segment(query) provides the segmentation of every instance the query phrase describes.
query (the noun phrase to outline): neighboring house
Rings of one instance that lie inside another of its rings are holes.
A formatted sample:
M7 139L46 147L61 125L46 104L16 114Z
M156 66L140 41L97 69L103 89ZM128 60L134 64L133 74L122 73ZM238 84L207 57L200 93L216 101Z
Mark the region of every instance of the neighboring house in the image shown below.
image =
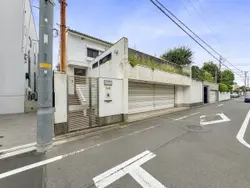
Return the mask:
M237 83L234 83L232 86L232 90L235 91L235 90L240 88L239 84L238 86Z
M72 76L74 75L83 76L87 76L89 72L88 71L88 67L90 62L109 48L112 44L103 40L97 38L69 29L67 33L66 39L67 41L67 49L66 53L67 59L67 74Z
M24 113L24 105L26 100L28 100L27 91L30 86L32 92L36 92L36 87L37 83L36 79L37 75L38 53L38 38L35 26L34 18L32 12L32 6L30 0L17 0L13 5L13 1L0 1L0 20L2 24L1 30L0 41L0 63L1 67L0 72L0 107L0 114L20 113Z

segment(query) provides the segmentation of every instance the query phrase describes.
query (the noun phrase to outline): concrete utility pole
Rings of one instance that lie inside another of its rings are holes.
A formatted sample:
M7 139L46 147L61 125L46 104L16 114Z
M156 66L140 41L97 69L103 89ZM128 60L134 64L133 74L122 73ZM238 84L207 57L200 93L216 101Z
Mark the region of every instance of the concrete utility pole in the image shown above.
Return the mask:
M37 152L44 152L48 150L48 149L52 147L52 140L54 131L53 121L52 98L52 78L53 74L52 69L53 44L53 18L54 0L40 0L39 23L39 55L38 78L38 99L37 122Z
M245 92L245 96L246 96L246 92L247 82L247 73L249 72L245 71L245 81L244 79L245 84L244 82L245 87L245 91L243 92Z
M222 79L221 68L222 63L222 59L221 55L219 60L219 64L220 78L220 83Z
M66 7L67 5L66 0L61 0L59 1L60 3L60 61L60 71L62 72L66 72Z

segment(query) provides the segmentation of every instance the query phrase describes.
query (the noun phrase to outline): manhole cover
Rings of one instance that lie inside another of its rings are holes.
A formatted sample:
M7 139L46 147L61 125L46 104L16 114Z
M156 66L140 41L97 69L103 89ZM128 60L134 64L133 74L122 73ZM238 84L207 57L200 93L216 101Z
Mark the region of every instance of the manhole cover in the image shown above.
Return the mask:
M196 132L208 132L212 130L210 129L209 129L206 127L204 127L200 125L184 125L183 128L189 131Z
M187 128L191 130L198 131L202 130L204 128L202 126L198 125L187 125Z
M3 138L5 136L0 136L0 138Z

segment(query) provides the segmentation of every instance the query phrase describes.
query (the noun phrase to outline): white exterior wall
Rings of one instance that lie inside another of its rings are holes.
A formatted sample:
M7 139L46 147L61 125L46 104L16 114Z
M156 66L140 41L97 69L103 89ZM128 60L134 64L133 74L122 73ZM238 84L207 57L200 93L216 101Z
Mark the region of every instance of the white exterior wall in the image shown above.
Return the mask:
M219 101L223 101L228 100L232 97L230 97L230 92L219 92Z
M145 81L154 82L164 83L177 85L190 86L191 84L191 79L190 77L178 74L169 73L164 71L158 70L153 70L150 68L143 66L137 65L134 67L133 67L128 63L126 63L125 68L125 76L129 78L129 79Z
M15 7L12 1L0 1L0 22L2 23L0 39L0 58L0 64L2 68L0 70L0 89L0 114L16 113L20 113L24 112L24 104L26 88L27 87L25 78L25 74L28 70L28 65L24 63L24 53L30 49L27 44L29 35L32 39L37 40L33 16L32 17L31 5L29 0L20 0L15 2ZM33 49L31 49L31 64L33 64ZM31 66L31 71L37 69Z
M99 56L92 61L89 67L90 72L91 70L90 76L95 77L100 77L119 78L124 78L123 70L122 67L123 67L125 62L127 62L128 58L128 39L126 38L122 38L111 47ZM101 65L98 64L98 67L94 68L91 66L106 56L110 54L111 52L111 56L112 56L110 61L105 63Z
M113 115L124 114L125 109L124 108L124 102L123 97L127 98L126 97L126 89L125 92L123 86L124 84L122 79L101 78L99 78L99 79L99 116L102 117L109 116ZM108 80L112 82L112 86L105 86L104 84L104 80ZM110 95L111 96L107 98L107 93L108 91ZM110 101L106 101L106 99L110 99Z
M89 40L89 39L74 33L68 32L67 35L67 62L68 66L88 67L90 62L95 58L93 58L87 57L87 48L90 48L98 50L102 52L103 52L110 47L106 44L97 42L98 41Z
M193 103L199 103L203 102L203 83L199 81L193 80L192 79L190 94L190 101L191 105Z
M60 123L67 122L67 103L68 105L67 98L67 75L59 72L56 72L54 75L54 83L55 101L55 113L54 119L55 117L55 123Z
M175 86L175 104L178 106L183 106L181 105L188 106L197 103L203 103L203 83L199 81L192 80L191 82L191 86Z

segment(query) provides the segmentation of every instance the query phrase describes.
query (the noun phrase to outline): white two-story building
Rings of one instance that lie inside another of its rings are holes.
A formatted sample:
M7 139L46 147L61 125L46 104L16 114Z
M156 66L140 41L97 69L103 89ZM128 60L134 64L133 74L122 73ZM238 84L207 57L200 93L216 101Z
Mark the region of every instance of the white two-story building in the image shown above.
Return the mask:
M32 92L36 92L37 85L36 79L37 75L36 75L38 59L38 38L32 10L32 6L30 0L20 0L16 1L0 1L0 21L2 26L0 33L0 63L1 67L0 72L0 114L23 113L25 110L25 101L28 101L28 88L30 87Z

